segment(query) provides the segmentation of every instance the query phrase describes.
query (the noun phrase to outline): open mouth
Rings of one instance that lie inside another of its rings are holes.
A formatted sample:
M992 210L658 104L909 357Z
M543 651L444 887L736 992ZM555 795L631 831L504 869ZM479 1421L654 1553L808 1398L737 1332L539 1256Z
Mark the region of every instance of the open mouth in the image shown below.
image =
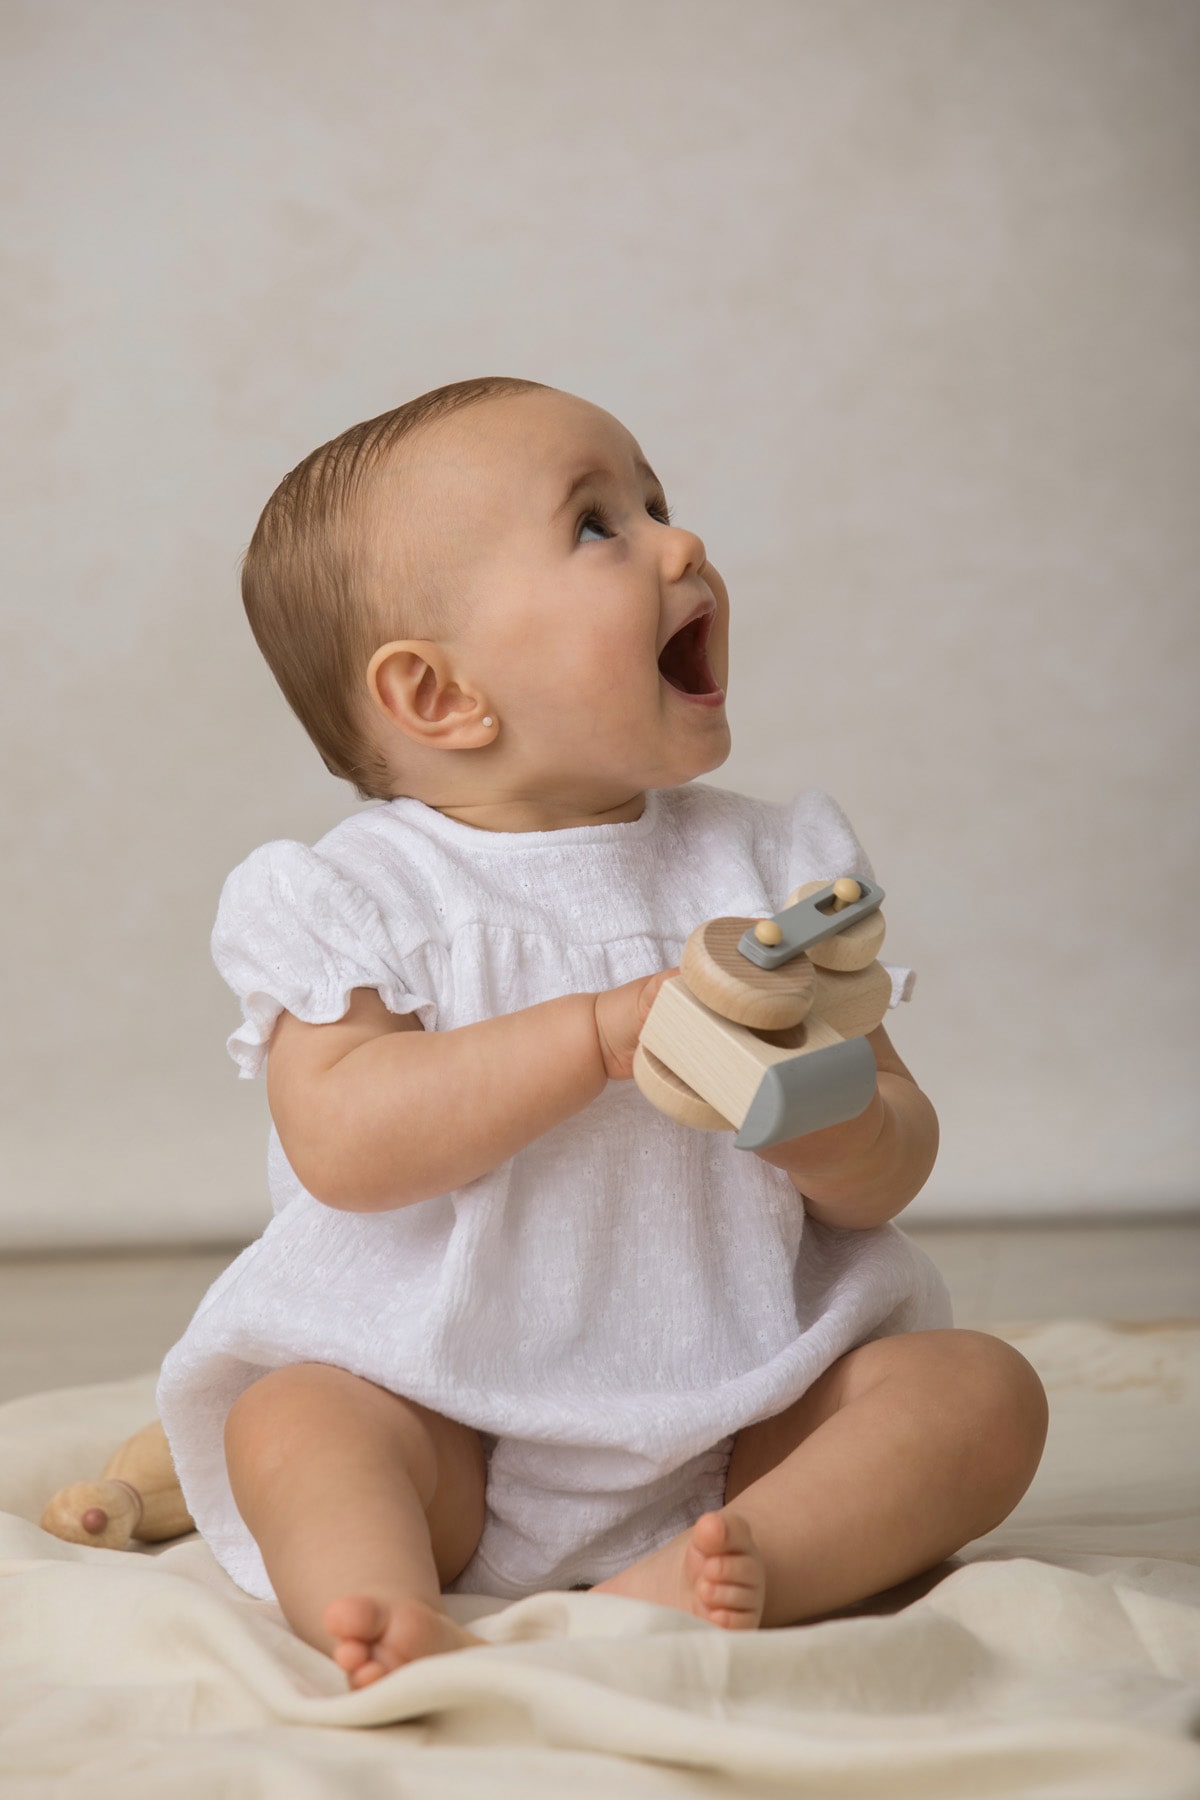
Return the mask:
M658 659L658 667L665 681L674 689L689 698L714 705L724 698L724 691L717 685L708 661L706 648L714 614L711 609L690 620L669 639Z

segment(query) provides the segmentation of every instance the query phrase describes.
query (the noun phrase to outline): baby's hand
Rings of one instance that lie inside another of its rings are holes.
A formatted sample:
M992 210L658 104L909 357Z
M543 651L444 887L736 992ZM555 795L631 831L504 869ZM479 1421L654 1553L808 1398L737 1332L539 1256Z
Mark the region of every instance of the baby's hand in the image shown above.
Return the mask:
M668 978L680 973L677 966L596 994L594 1007L598 1038L608 1079L622 1080L631 1078L633 1057L641 1031L659 989Z

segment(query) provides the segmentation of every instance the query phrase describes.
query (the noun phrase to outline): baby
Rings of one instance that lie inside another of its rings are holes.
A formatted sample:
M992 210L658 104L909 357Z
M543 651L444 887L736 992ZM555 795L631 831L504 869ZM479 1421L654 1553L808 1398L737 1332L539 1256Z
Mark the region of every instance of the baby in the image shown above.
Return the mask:
M891 1223L925 1183L936 1153L935 1114L882 1029L872 1033L877 1089L860 1117L757 1154L663 1118L629 1079L640 1030L691 929L710 916L771 914L800 882L871 869L835 802L811 789L773 805L693 781L725 761L728 594L698 535L672 521L662 487L628 431L596 406L536 383L496 378L447 386L345 433L301 462L268 503L246 557L242 592L258 644L329 768L371 800L312 848L289 841L262 846L225 883L212 947L245 1015L229 1046L245 1077L267 1068L273 1222L215 1283L163 1367L158 1402L191 1514L226 1571L363 1687L406 1661L479 1642L444 1607L445 1591L509 1597L577 1585L675 1607L730 1630L797 1623L832 1613L933 1566L1005 1518L1033 1478L1047 1429L1046 1397L1030 1365L1000 1339L953 1328L945 1289L929 1260Z

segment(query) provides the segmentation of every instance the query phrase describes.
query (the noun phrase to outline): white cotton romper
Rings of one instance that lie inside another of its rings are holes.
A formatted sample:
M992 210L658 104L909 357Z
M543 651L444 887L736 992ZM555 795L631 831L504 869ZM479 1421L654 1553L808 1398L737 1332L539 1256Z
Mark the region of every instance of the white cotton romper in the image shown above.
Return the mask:
M339 1366L479 1430L488 1456L487 1513L481 1544L454 1589L506 1598L604 1580L721 1504L732 1434L792 1404L846 1350L884 1335L951 1325L949 1297L935 1266L892 1224L859 1232L816 1225L784 1173L733 1145L732 1134L685 1129L659 1114L631 1081L611 1081L593 1102L466 1187L393 1210L357 1213L323 1206L300 1186L272 1129L267 1160L274 1219L212 1286L162 1368L157 1400L189 1511L222 1567L250 1595L274 1599L263 1560L233 1501L223 1454L223 1423L235 1398L264 1372L302 1360ZM872 871L838 805L815 789L778 804L695 783L649 792L638 820L523 834L480 831L407 797L364 808L310 847L286 840L261 846L227 878L212 939L216 965L241 1000L245 1021L227 1042L244 1078L258 1073L281 1008L313 1024L341 1018L354 988L375 988L393 1013L416 1012L426 1030L450 1030L573 992L603 990L677 964L690 930L713 916L771 914L801 881ZM454 1133L456 1097L449 1093L428 1131ZM908 995L909 971L893 971L894 1000Z

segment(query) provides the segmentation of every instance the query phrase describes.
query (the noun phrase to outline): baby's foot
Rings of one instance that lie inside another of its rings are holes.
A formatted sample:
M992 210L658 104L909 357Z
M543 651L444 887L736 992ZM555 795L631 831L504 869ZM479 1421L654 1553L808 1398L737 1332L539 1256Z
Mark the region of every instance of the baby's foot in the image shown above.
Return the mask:
M757 1629L765 1605L765 1567L746 1520L739 1514L723 1511L703 1514L693 1527L684 1557L684 1575L695 1597L691 1611L726 1629Z
M703 1514L690 1530L611 1579L600 1584L592 1591L617 1593L675 1607L729 1630L755 1630L761 1621L765 1600L765 1568L745 1517L725 1510Z
M483 1644L483 1640L458 1625L446 1613L422 1601L408 1598L385 1601L363 1596L349 1596L332 1600L325 1610L322 1621L326 1631L337 1641L332 1656L354 1688L363 1688L398 1667L423 1657Z

